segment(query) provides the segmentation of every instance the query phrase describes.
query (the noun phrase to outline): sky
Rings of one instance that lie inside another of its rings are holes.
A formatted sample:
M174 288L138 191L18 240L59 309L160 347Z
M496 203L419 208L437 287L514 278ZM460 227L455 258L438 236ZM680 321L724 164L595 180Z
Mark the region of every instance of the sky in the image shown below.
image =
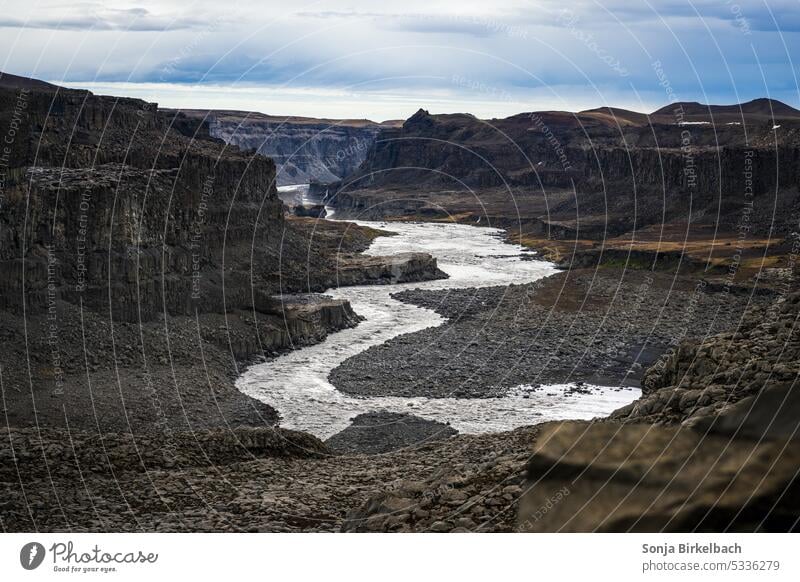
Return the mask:
M611 105L648 113L674 100L729 104L767 96L800 108L799 71L791 55L800 55L800 0L495 0L491 1L453 0L218 1L188 0L77 2L0 0L0 70L97 92L145 98L166 107L252 110L270 114L338 118L403 119L422 107L434 113L469 112L486 119L530 111L557 109L573 111Z

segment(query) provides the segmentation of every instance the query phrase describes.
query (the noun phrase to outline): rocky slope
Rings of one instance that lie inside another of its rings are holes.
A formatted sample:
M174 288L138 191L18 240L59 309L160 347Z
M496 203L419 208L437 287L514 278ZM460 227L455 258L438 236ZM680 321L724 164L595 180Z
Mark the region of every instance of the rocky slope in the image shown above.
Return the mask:
M466 114L436 115L420 110L400 127L383 129L359 169L344 179L317 190L328 193L341 214L365 216L444 216L469 212L473 220L517 222L518 229L553 238L579 238L600 239L674 221L715 224L722 231L746 227L748 235L773 233L787 234L796 228L798 207L797 187L800 164L800 112L777 101L759 100L731 108L678 103L648 115L607 108L576 113L547 111L520 114L504 119L481 120Z
M16 430L0 441L0 527L5 531L258 531L271 532L340 531L349 512L348 530L360 527L390 531L428 530L441 531L436 522L462 518L457 508L468 500L472 509L463 516L462 527L507 531L514 523L513 500L524 477L522 469L535 430L525 429L496 435L460 436L380 455L333 455L318 439L290 431L240 430L199 432L177 436L169 442L146 435L102 435L81 432ZM359 516L370 498L393 491L403 500L402 511L363 523ZM465 495L467 491L475 491L474 500ZM396 518L382 528L388 516Z
M772 339L771 326L784 330L776 341L783 348L767 347L770 356L760 361L759 372L748 374L748 363L728 363L734 375L741 375L750 395L740 400L741 386L729 383L721 385L729 404L713 407L676 408L666 399L653 400L647 395L607 420L551 423L494 436L493 446L502 445L494 462L469 464L438 473L422 482L405 484L375 495L349 514L342 528L347 531L683 531L796 531L800 522L797 440L800 434L800 399L797 388L799 293L794 293L752 311L739 328L736 349L759 354ZM684 343L683 352L695 352L694 368L683 374L691 381L708 381L704 374L717 363L720 353L708 348L730 342L730 334ZM682 381L662 366L654 366L646 375L671 384ZM630 412L648 404L650 416ZM786 378L786 362L792 362L792 372ZM512 434L519 440L508 447Z
M800 522L797 439L800 435L800 400L797 389L800 355L800 294L794 292L747 314L736 331L685 344L659 361L645 376L645 393L639 401L614 413L608 423L566 423L545 428L528 466L528 489L519 516L519 526L526 531L794 531ZM547 505L548 498L564 487L570 493Z
M766 310L752 308L745 313L742 322L735 330L710 337L699 342L685 342L661 357L646 373L643 380L643 397L636 402L614 413L612 418L628 422L647 422L657 424L707 425L710 419L731 414L731 410L741 410L754 405L762 398L765 391L787 393L800 374L800 336L796 317L800 307L800 295L794 294L779 299Z
M339 120L273 116L252 112L183 110L179 112L167 110L169 114L174 115L180 120L187 118L203 120L200 131L242 149L255 151L274 160L277 166L277 185L302 184L312 181L329 182L340 179L356 170L363 161L377 134L384 128L396 126L399 122L378 123L367 120Z
M236 392L232 382L242 363L325 338L326 334L358 323L347 302L294 296L337 286L340 254L348 283L370 283L381 271L393 272L397 259L369 257L369 267L358 267L359 255L380 232L286 216L275 187L275 162L261 155L242 151L208 135L195 120L166 115L152 103L60 88L46 83L0 74L0 127L6 136L0 168L0 266L6 274L0 282L0 316L4 324L0 355L3 361L4 424L142 431L275 423L276 412ZM441 276L430 256L420 256L397 272L408 279Z
M498 434L458 435L378 455L351 454L335 455L315 438L286 431L203 431L166 440L145 435L131 436L50 430L11 430L0 443L0 526L7 531L399 531L467 532L474 531L729 531L786 531L797 529L800 508L797 504L797 440L800 406L795 381L777 384L770 379L785 366L781 358L766 358L763 378L746 376L752 392L729 408L711 411L712 425L700 426L689 411L670 417L671 426L656 426L633 418L547 424ZM772 324L786 330L779 341L791 362L798 361L797 321L800 316L800 294L792 293L743 320L736 349L758 353ZM697 373L688 371L689 379L701 379L719 355L703 348L731 339L723 335L687 344L686 350L696 350ZM364 419L363 427L375 426L398 419ZM668 383L678 381L670 372L652 372ZM738 388L726 383L725 390L733 398ZM745 371L747 364L734 364L734 372Z

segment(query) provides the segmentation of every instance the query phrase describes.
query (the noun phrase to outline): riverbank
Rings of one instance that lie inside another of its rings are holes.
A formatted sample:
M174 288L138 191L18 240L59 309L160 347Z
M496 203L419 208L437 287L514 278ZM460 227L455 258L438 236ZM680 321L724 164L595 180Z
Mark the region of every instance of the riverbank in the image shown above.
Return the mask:
M33 316L26 318L0 312L4 338L0 352L3 363L3 413L0 424L14 427L68 427L76 429L158 435L168 440L173 432L244 426L270 426L280 421L275 409L244 396L233 383L251 359L269 357L323 340L330 333L357 325L358 318L347 303L309 294L297 302L288 296L275 313L232 311L228 313L162 317L160 321L137 324L111 321L95 312L82 312L67 304L57 305L51 317Z
M616 268L566 270L529 285L436 291L407 290L393 296L401 301L431 309L448 320L441 326L398 337L373 347L342 363L331 373L330 380L340 391L359 396L408 396L478 398L503 396L509 388L522 384L553 384L573 382L614 386L639 386L643 372L664 352L688 338L709 336L736 327L747 305L762 305L769 299L709 291L703 281L657 272L628 271Z
M655 212L660 218L652 224L636 224L634 211L612 212L605 196L591 195L592 202L582 201L580 213L573 206L576 200L572 189L549 189L545 192L523 188L511 189L486 187L464 192L457 190L372 187L368 189L347 189L337 192L332 201L338 217L356 220L423 221L494 227L504 231L509 242L534 250L542 257L566 269L605 266L699 274L715 284L750 287L754 277L792 267L797 250L795 224L776 223L777 229L770 229L774 209L768 204L751 216L746 209L741 211L739 223L723 225L702 216L689 219L680 215L667 219ZM324 193L327 188L315 188L317 194ZM789 209L785 216L794 216ZM754 221L760 228L751 228Z
M441 292L457 311L463 307L462 294L473 292L482 293L486 287L539 281L556 272L551 263L536 260L536 256L502 240L502 231L463 225L422 223L392 223L389 227L398 234L376 240L367 253L391 257L422 249L430 249L449 278L400 285L347 287L329 291L336 298L348 301L363 319L357 327L334 334L323 343L305 348L260 365L251 366L236 383L241 391L281 411L283 427L306 431L325 440L347 429L355 416L374 413L410 414L428 420L450 425L456 430L468 433L497 432L548 420L571 418L589 418L606 414L637 397L636 391L585 387L562 383L540 389L523 380L524 386L502 384L504 378L496 378L503 389L468 401L452 395L453 387L445 383L435 389L410 395L378 393L351 394L338 390L329 380L330 373L338 366L360 361L371 349L380 350L389 342L409 342L425 349L413 339L422 329L432 332L447 319L434 310L405 303L394 298L396 293ZM401 374L400 380L413 381L426 371L409 367L398 371L385 359L372 360L370 370L358 369L354 375L369 385L378 387L391 376ZM359 222L359 226L382 227L383 223ZM410 432L398 423L395 428L406 436ZM427 438L425 431L421 431L417 442ZM460 358L465 355L453 352L451 357Z
M178 434L169 442L158 436L104 434L81 431L11 429L0 443L0 526L5 531L387 531L448 532L593 530L618 531L791 531L798 524L797 469L798 399L796 390L800 345L797 324L800 296L796 293L747 316L737 334L722 334L701 342L687 342L678 366L665 366L654 374L670 386L656 388L662 395L684 377L690 386L718 368L745 379L749 395L737 401L735 385L726 388L735 404L706 411L704 423L698 423L692 411L671 407L671 399L643 397L637 404L648 403L648 413L667 412L659 422L674 426L654 425L634 417L635 406L605 421L552 423L500 433L456 436L380 455L335 454L316 438L280 429L208 431ZM730 357L742 351L762 354L752 375L751 361ZM773 340L779 344L761 353L760 349ZM770 382L774 372L781 383Z
M53 299L46 312L24 314L0 310L3 409L0 425L22 428L33 426L63 428L170 436L174 432L245 426L271 426L281 420L277 410L236 390L235 381L248 366L324 340L331 333L356 326L360 319L347 301L312 293L337 284L384 284L394 278L407 280L444 278L431 257L422 253L403 259L361 255L376 237L387 233L352 224L287 218L287 245L274 260L281 273L275 288L284 292L271 294L260 288L248 289L247 281L237 278L227 289L228 308L217 311L197 308L194 315L161 314L144 320L120 320L100 311ZM251 250L235 248L229 254L236 260L244 260ZM346 276L338 276L341 265L346 265Z

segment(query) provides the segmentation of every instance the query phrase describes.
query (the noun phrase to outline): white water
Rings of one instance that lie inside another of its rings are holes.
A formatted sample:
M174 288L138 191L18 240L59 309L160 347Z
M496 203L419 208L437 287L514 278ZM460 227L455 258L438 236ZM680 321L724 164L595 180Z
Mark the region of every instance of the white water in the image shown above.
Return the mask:
M308 191L309 189L307 184L300 184L296 185L286 185L277 187L279 197L287 204L292 205L314 203L318 203L318 201L310 199L308 196Z
M424 223L385 223L357 221L360 224L397 232L397 236L377 238L368 251L371 255L388 255L412 251L425 251L435 256L441 269L451 276L446 280L394 285L347 287L329 290L330 296L349 300L355 312L366 318L357 327L332 334L322 343L294 351L270 361L252 366L236 381L238 390L273 407L282 415L281 426L306 431L324 439L346 428L354 416L365 412L384 411L409 413L425 418L449 423L460 432L469 433L500 431L555 419L586 419L607 414L638 397L639 391L591 387L591 394L564 395L569 385L553 385L534 392L522 386L511 389L507 397L479 399L386 397L356 398L340 392L327 381L329 372L350 357L399 335L441 325L445 320L433 311L400 302L389 296L405 289L441 289L479 287L532 282L557 272L549 262L522 260L522 248L502 242L500 230L461 225Z

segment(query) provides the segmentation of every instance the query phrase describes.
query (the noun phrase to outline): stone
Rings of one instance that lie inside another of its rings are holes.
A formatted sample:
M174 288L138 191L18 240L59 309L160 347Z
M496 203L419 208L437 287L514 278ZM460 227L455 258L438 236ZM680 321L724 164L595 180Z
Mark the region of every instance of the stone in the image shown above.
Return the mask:
M435 521L428 528L430 532L439 533L448 532L453 529L452 525L446 522L442 521Z
M609 423L563 422L544 425L528 467L529 488L522 499L517 520L520 531L541 532L635 531L644 532L669 531L784 531L791 526L800 509L795 473L800 460L800 448L788 446L785 438L761 441L737 440L715 435L707 435L680 427L656 427L638 424L619 425Z

